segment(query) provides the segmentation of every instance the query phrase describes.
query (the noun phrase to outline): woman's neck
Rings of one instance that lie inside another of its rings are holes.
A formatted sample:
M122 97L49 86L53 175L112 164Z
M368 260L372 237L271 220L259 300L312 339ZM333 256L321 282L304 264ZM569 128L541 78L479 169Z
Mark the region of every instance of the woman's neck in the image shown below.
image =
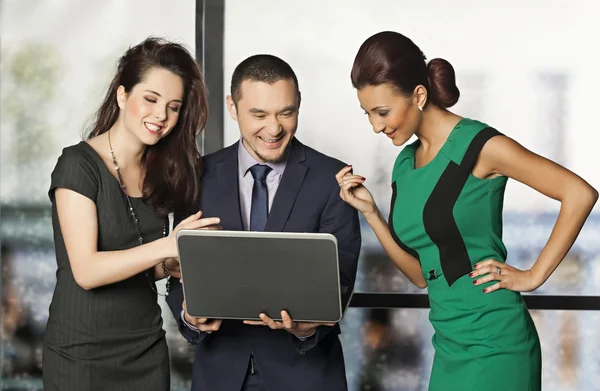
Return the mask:
M446 141L452 131L456 125L461 119L461 117L444 109L440 109L432 104L424 110L422 121L415 135L419 138L421 145L424 150L428 150L431 148L435 148Z
M147 146L144 144L120 123L118 120L109 130L107 133L109 143L109 147L113 150L116 159L120 168L124 169L128 167L140 167L142 157Z

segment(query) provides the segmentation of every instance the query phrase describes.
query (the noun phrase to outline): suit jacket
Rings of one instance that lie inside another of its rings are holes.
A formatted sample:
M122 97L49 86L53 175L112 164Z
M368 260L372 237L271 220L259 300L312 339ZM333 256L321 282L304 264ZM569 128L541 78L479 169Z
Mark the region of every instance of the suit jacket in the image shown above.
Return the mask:
M346 390L347 386L342 349L338 336L340 330L338 325L332 327L320 326L315 335L303 341L283 330L272 330L268 327L244 325L241 321L225 320L218 331L211 334L190 330L181 320L183 293L178 280L173 279L171 292L167 300L182 334L196 349L192 380L192 391L240 391L246 374L251 354L253 354L262 380L268 391ZM338 243L341 286L354 286L361 243L360 229L357 212L340 198L335 175L345 164L305 146L294 138L291 142L287 164L271 208L265 230L273 232L313 232L330 233L336 236ZM238 148L243 147L238 143L204 157L205 170L202 180L202 191L200 209L205 217L219 217L224 230L243 230L239 201L238 178Z

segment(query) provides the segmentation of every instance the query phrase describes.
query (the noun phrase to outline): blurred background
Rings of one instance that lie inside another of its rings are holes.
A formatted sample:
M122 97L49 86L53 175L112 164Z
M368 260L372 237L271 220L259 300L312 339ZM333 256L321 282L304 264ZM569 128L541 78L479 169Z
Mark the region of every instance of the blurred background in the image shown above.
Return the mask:
M158 0L101 1L49 0L0 0L0 237L1 247L0 390L41 390L41 345L55 278L55 261L48 194L51 172L63 147L77 143L100 102L117 60L126 49L152 34L184 43L205 66L211 97L211 121L199 143L208 152L239 139L237 126L226 113L223 104L233 69L242 59L257 53L271 53L284 59L296 70L303 95L298 139L312 147L354 165L354 171L364 176L386 215L391 195L390 178L393 162L400 150L383 137L374 135L351 86L349 74L358 47L368 36L383 30L395 30L412 38L429 59L442 56L455 66L461 97L453 112L488 123L530 149L566 166L600 189L596 92L600 87L600 74L597 70L600 4L597 0L488 0L484 2L472 0L401 2L393 0L298 1L284 0L181 0L169 2ZM351 391L426 391L433 355L428 309L350 308L343 322L342 339ZM600 311L533 310L542 343L544 391L600 391ZM530 268L550 233L560 205L511 180L506 190L504 238L509 252L508 262L520 268ZM575 295L600 296L600 210L597 206L567 258L536 295ZM356 292L399 293L425 293L412 286L390 263L367 225L363 225L363 246ZM173 390L189 390L193 351L178 333L164 301L160 298L171 356Z

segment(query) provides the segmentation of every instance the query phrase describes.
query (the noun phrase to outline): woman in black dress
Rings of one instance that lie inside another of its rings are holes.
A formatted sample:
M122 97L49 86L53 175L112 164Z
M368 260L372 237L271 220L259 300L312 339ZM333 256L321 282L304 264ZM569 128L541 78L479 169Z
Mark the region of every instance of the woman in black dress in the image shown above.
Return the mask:
M52 202L54 237L57 259L56 286L50 308L43 353L43 381L45 391L168 390L170 386L169 359L157 296L155 281L169 276L170 270L177 270L175 234L181 228L196 229L218 224L218 218L201 218L201 211L194 214L200 191L201 157L196 146L195 137L206 123L207 111L205 86L200 69L187 50L179 45L153 37L128 50L121 59L87 140L64 149L52 174L49 195ZM191 214L168 235L168 216L169 212Z

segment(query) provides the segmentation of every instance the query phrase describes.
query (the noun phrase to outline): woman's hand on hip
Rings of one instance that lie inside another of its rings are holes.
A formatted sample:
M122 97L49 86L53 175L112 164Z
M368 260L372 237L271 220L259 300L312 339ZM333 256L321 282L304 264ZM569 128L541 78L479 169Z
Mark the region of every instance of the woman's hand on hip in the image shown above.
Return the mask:
M530 270L522 270L493 259L489 259L475 264L475 270L468 275L473 279L473 285L480 285L493 281L498 282L484 289L483 292L488 293L501 289L506 289L518 292L529 292L535 290L542 284L534 273Z

